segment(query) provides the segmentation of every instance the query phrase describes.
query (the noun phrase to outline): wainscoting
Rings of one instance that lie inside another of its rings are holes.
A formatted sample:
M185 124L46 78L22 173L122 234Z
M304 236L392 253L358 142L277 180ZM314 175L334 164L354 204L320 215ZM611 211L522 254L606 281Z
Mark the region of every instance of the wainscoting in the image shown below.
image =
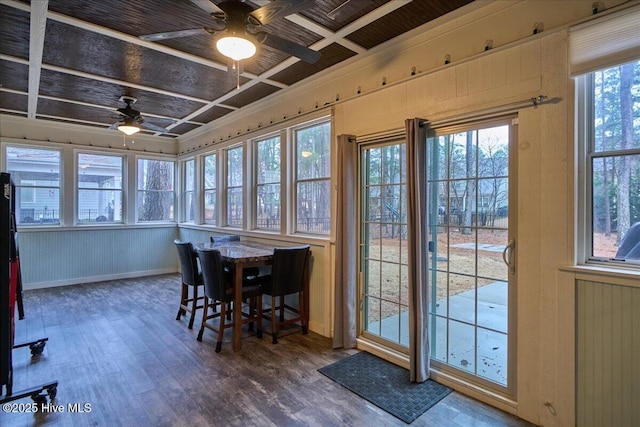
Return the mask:
M178 262L172 242L177 235L177 227L173 224L168 226L140 227L83 228L50 230L37 230L19 231L18 235L22 276L24 289L30 289L69 285L174 272L178 271Z
M624 426L640 426L640 365L638 361L640 357L640 287L616 285L582 280L576 280L577 310L576 348L577 352L576 421L579 427Z

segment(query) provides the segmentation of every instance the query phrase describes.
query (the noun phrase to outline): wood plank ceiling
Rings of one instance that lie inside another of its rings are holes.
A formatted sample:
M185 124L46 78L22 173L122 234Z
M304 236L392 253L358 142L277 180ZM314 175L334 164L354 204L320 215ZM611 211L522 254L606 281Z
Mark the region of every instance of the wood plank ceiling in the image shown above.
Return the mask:
M255 56L242 62L244 70L237 89L237 76L228 70L227 60L215 48L216 33L151 42L140 40L140 35L212 26L216 23L206 12L187 0L0 0L0 113L107 128L119 119L116 109L125 106L119 99L123 95L138 98L133 107L141 112L146 121L170 130L164 136L172 138L179 136L332 67L464 5L473 0L315 0L307 10L261 25L260 30L317 50L323 55L316 64L308 64L273 48L260 45ZM255 8L265 5L269 0L255 0L248 3ZM333 20L329 13L344 3L339 13Z

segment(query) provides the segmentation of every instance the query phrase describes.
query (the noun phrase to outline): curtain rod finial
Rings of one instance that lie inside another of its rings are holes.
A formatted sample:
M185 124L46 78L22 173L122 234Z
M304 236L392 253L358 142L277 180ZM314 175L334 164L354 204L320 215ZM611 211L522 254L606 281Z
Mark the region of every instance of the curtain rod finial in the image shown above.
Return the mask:
M531 98L534 108L538 106L538 104L542 103L543 102L547 99L547 96L543 95L539 95L539 96L532 98Z

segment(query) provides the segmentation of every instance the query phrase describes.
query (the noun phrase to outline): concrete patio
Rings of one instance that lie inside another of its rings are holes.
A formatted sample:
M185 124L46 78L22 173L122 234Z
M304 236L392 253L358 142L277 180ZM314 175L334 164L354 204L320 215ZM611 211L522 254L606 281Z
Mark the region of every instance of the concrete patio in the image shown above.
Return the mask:
M497 281L477 289L477 329L473 326L476 315L474 303L474 290L465 291L449 298L449 322L443 317L447 312L447 299L437 301L435 309L436 321L430 324L430 334L432 358L502 385L506 385L507 367L507 357L508 295L506 282ZM369 324L368 331L382 336L392 341L408 346L408 312L398 314ZM474 354L477 346L477 358Z

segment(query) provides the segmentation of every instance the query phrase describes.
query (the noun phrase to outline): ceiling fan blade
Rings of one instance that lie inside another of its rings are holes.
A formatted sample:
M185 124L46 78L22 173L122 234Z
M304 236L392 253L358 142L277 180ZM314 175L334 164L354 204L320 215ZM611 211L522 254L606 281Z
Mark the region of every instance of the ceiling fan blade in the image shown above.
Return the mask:
M225 19L226 13L216 5L209 0L191 0L191 2L206 12L214 18L219 19Z
M299 44L264 32L256 33L256 38L260 43L296 57L308 63L312 64L318 61L321 57L321 53Z
M109 130L116 130L117 128L121 123L122 122L118 122L114 123L107 128Z
M204 27L202 28L182 30L169 32L158 33L143 35L139 36L140 39L147 41L156 41L176 38L196 35L211 34L215 32L215 29L211 28Z
M136 119L136 118L140 116L140 112L129 107L125 108L118 108L117 111L120 115L126 118Z
M152 130L158 132L163 133L167 133L170 132L166 129L162 127L143 121L141 124L144 128Z
M251 23L256 24L265 25L273 20L299 12L308 8L313 4L313 0L274 0L250 13L250 16L258 21L257 23L253 22Z

